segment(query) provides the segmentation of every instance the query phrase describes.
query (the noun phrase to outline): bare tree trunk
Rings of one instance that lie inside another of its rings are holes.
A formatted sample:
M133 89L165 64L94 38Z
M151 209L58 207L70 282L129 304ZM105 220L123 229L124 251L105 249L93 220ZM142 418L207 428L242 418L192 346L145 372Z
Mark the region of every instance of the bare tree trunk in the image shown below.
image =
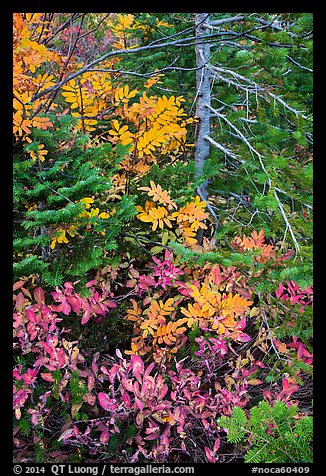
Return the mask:
M196 88L197 92L196 113L198 120L196 137L195 142L195 164L196 168L195 175L195 179L202 175L205 162L209 154L210 142L204 137L210 135L210 113L207 107L211 105L210 90L210 72L207 66L209 61L210 51L210 43L198 43L195 45L196 63ZM205 37L209 31L207 27L209 24L209 13L199 13L195 15L196 37L205 41ZM207 200L207 179L198 187L198 193L202 200ZM202 239L202 230L199 230L196 238L201 245Z

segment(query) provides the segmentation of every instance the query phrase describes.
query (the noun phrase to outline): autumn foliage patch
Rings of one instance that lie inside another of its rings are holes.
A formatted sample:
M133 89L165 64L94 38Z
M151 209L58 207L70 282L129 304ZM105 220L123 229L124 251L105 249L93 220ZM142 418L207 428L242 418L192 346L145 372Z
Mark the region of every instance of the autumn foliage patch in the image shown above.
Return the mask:
M299 210L273 202L273 189L267 190L263 174L250 155L243 162L250 172L225 199L236 165L213 154L201 178L196 173L193 159L197 122L187 95L179 93L178 82L164 84L166 68L158 68L149 75L142 69L145 61L130 75L120 73L126 67L124 55L150 41L156 44L155 35L161 32L174 38L176 25L160 14L69 14L15 13L13 18L14 70L13 112L14 156L14 229L13 348L15 363L13 371L14 455L17 462L116 462L120 463L261 462L259 454L279 462L311 462L312 415L311 394L313 359L311 324L312 320L313 288L304 272L309 266L308 238L298 250L291 226L298 219L298 235L304 235L304 224ZM306 213L304 220L310 223L310 209L295 188L295 173L289 165L290 189ZM89 66L97 55L109 52L123 52L105 56L100 65ZM249 189L253 180L257 195L241 192L241 183ZM209 197L200 192L204 179L208 181ZM189 57L185 57L183 71L193 70ZM306 149L301 150L300 160L311 161ZM226 91L219 89L222 104L227 104ZM294 430L302 445L302 452L293 438ZM276 177L271 158L266 167ZM247 210L252 218L245 223ZM242 116L249 123L256 119Z

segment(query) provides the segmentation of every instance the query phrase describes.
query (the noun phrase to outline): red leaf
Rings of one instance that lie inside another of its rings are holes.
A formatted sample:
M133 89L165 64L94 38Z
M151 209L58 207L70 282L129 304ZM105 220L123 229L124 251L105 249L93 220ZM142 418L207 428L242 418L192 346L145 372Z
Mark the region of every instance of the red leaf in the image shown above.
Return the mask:
M214 283L217 287L221 283L223 279L221 274L220 267L219 265L215 265L212 270L212 272L214 280Z
M123 401L125 406L127 407L125 408L130 408L131 404L129 395L126 393L124 393L121 398L122 398Z
M126 378L122 379L122 384L123 386L127 391L134 392L134 389L133 388L131 379L124 379Z

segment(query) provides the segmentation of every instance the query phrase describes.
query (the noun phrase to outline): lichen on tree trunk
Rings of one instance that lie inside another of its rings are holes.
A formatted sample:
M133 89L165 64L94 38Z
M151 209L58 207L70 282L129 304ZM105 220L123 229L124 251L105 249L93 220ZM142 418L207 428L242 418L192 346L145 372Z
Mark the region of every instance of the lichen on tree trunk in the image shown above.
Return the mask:
M196 103L196 116L198 120L196 137L195 142L195 179L202 176L205 162L209 154L209 150L210 146L209 141L204 137L210 135L210 114L207 106L211 104L210 95L210 74L209 70L206 66L209 60L210 50L210 46L209 42L205 42L205 37L208 31L209 17L209 13L198 13L195 17L195 21L197 42L195 47L196 61L196 88L197 92ZM207 179L199 187L198 192L202 199L207 200ZM202 243L202 230L199 230L197 237L198 242ZM203 38L203 42L197 41Z

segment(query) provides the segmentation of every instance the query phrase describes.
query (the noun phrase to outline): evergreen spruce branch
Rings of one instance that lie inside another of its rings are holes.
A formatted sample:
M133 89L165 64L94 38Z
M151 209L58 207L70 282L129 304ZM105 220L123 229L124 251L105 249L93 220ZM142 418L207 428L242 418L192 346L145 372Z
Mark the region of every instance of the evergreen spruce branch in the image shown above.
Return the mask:
M287 28L292 27L298 25L295 21L290 24L292 25L283 25L283 21L282 24L279 20L268 22L268 21L264 19L259 17L254 17L255 21L262 24L263 25L267 25L276 31L285 33L289 36L293 38L297 38L298 39L310 37L312 33L312 31L307 32L303 35L299 35L288 30Z
M86 190L92 190L92 185L99 185L99 183L102 185L106 185L106 183L100 183L99 181L99 177L96 175L92 175L86 179L77 181L73 186L69 187L63 187L56 191L47 186L53 192L57 195L61 196L71 203L75 203L66 196L68 195L73 196L77 196L81 194L81 193L85 193Z
M280 429L280 428L274 416L273 412L271 412L271 417L278 431L280 438L280 439L284 441L284 446L286 446L286 442L284 440L284 436L286 436L286 433ZM288 424L287 427L287 429L291 436L291 442L292 442L299 448L299 454L301 449L302 449L297 439L294 434L293 429L292 429L290 424ZM282 420L282 423L288 423L287 419L286 421ZM291 407L291 408L295 407L296 408L295 406Z
M165 41L168 40L169 40L178 36L184 35L187 33L193 32L195 29L194 25L179 32L174 33L170 35L164 35L164 38L160 38L156 40L154 40L149 44L153 45L160 42L164 39ZM207 16L204 21L208 18L208 14Z
M275 48L286 48L291 49L295 46L302 49L306 49L306 45L302 44L295 45L292 43L282 43L275 41L267 41L256 36L248 34L249 32L254 31L261 30L262 28L254 28L253 29L243 33L241 35L237 35L235 31L229 30L223 30L223 33L226 34L233 35L235 40L236 39L240 36L241 36L251 41L259 43L264 43L269 46ZM313 32L310 32L306 35L309 37L312 33Z
M33 219L29 221L28 220L23 223L23 227L28 230L38 226L54 224L63 223L68 223L72 221L80 215L84 208L83 204L79 204L71 203L64 208L57 210L32 211L26 212L27 219Z
M34 254L33 256L29 256L23 259L22 261L13 263L13 269L14 273L18 276L33 274L46 270L46 269L49 265L49 263L43 262L45 261L38 259Z
M258 157L260 163L262 168L266 175L267 175L268 179L269 186L271 186L269 175L262 161L262 156L250 143L247 139L237 127L232 123L228 120L226 116L220 113L215 109L210 106L210 105L206 104L206 107L212 111L218 117L219 117L225 121L237 134L240 139L246 144L250 151Z
M273 407L263 400L256 406L251 408L250 413L250 417L247 417L242 409L238 407L233 407L231 417L222 417L218 420L218 424L223 427L228 429L227 441L235 443L240 443L244 438L247 435L252 437L251 443L252 447L245 455L245 462L284 462L291 461L296 462L306 454L302 445L302 441L298 440L293 431L299 423L293 420L297 412L297 408L294 404L289 408L283 401L276 401ZM266 435L266 426L269 421L275 424L275 434L268 437ZM304 439L306 444L311 438L311 430ZM306 426L311 426L312 419L307 420ZM295 428L290 428L294 422ZM286 460L281 456L286 455Z
M61 193L55 190L51 187L49 185L45 184L43 179L40 177L41 182L43 183L45 187L49 189L54 193L57 195L61 196L62 197L67 201L71 203L75 203L73 202L67 197Z
M38 245L48 245L49 243L49 239L47 236L41 235L37 235L39 236L31 237L17 238L13 240L13 246L14 252L18 252L26 247Z
M268 441L267 441L264 446L260 447L258 447L256 451L255 449L250 450L250 454L248 451L245 457L245 461L249 463L258 463L261 461L260 457L257 461L257 456L264 450L269 446L270 446L270 442ZM248 458L248 453L251 456L249 457Z
M283 402L276 402L270 414L270 416L274 423L277 430L278 430L279 436L281 440L285 440L283 438L286 434L286 432L280 428L274 416L275 410L274 412L276 406L277 408L278 403L283 406L284 404ZM285 419L281 419L281 423L285 425L287 424L287 431L290 433L291 437L291 443L294 443L298 448L300 454L301 447L294 434L290 424L289 420ZM295 416L291 414L293 408L293 413L296 413L297 408L294 404L289 410L289 416ZM286 447L286 442L284 442L284 446Z

